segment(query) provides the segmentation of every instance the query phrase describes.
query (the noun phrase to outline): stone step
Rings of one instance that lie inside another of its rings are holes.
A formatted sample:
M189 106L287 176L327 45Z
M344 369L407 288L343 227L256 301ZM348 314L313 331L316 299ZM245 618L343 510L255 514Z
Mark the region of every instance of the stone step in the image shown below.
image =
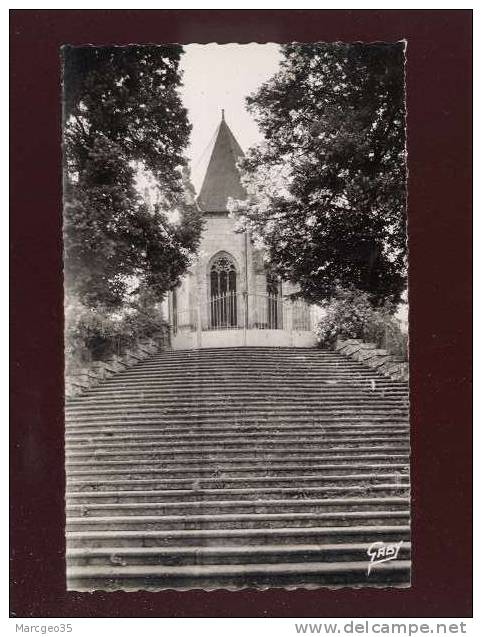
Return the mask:
M237 356L254 357L259 360L265 356L274 356L291 358L294 360L306 361L312 359L318 360L329 359L345 360L356 362L352 359L348 359L337 350L308 347L301 348L295 347L249 346L238 346L240 347L206 348L195 350L165 350L156 352L151 356L149 360L159 360L180 358L187 361L205 358L209 359L222 358L232 359Z
M86 531L67 531L67 544L69 549L82 547L86 542L92 548L109 546L122 547L159 547L180 546L194 546L199 545L215 547L225 543L244 546L272 544L340 543L353 542L360 543L380 541L389 542L409 541L410 527L402 525L364 525L309 527L281 527L277 528L239 529L143 531Z
M293 472L305 475L318 474L322 471L326 475L355 475L356 473L375 474L381 471L395 473L407 474L409 470L409 463L347 463L330 465L322 462L283 464L268 463L264 466L260 465L234 466L220 466L214 462L207 461L196 466L175 468L171 466L165 467L163 463L156 461L132 462L111 460L94 462L76 461L68 461L69 476L85 476L102 474L108 476L119 476L123 475L138 476L160 476L164 478L184 478L194 480L200 477L212 477L219 479L241 478L248 474L253 477L259 476L266 477L282 476Z
M215 393L224 392L243 393L260 391L278 394L285 390L292 394L297 393L305 388L325 393L332 391L345 392L351 389L361 392L368 392L376 395L382 391L399 395L408 395L409 391L408 385L398 385L390 379L373 371L369 376L373 377L375 383L367 382L365 377L354 376L339 378L332 376L320 380L305 374L300 378L292 379L293 384L289 384L282 378L276 379L262 376L255 379L249 376L235 378L234 376L213 379L209 377L202 378L192 375L177 376L169 379L159 376L151 375L150 379L156 382L156 387L147 387L143 390L146 394L160 390L173 395L191 395L197 391L202 392L211 391ZM118 392L115 382L119 381L123 384L128 384L124 376L120 373L105 379L102 384L90 390L89 395ZM79 397L69 399L69 403L79 401ZM126 388L126 392L133 392L130 388Z
M191 434L196 432L209 433L222 433L231 431L256 433L265 430L294 431L318 429L336 431L346 429L358 430L369 429L409 428L407 414L388 410L374 414L366 414L360 410L355 414L327 415L320 411L319 415L311 412L305 414L302 409L292 414L235 412L227 413L172 413L166 414L162 411L150 413L133 412L129 415L122 413L108 415L107 410L97 415L93 414L77 416L70 414L66 420L66 427L73 428L112 425L122 427L131 426L135 427L157 425L162 427L161 432L185 432Z
M275 476L255 476L207 478L201 477L195 479L185 478L168 478L162 477L154 471L144 474L140 471L129 472L129 479L123 479L121 471L117 473L117 477L113 477L105 471L92 471L88 475L74 476L69 472L68 481L69 487L75 487L76 490L89 487L103 490L115 488L145 488L149 485L162 489L177 489L216 488L220 489L258 487L276 487L294 485L300 489L314 484L328 486L360 486L367 491L371 485L390 483L400 488L408 486L407 476L399 473L365 473L344 475L340 474L326 474Z
M91 436L93 430L106 431L114 428L117 434L124 432L136 432L148 435L155 435L167 439L177 433L181 437L196 438L200 436L208 438L223 438L234 435L256 436L277 433L281 435L304 435L322 433L333 435L357 435L364 431L371 434L389 434L397 432L409 433L409 424L404 418L350 419L329 419L323 420L309 415L305 417L297 416L290 418L265 417L257 419L250 417L244 420L235 417L224 420L208 418L191 419L185 418L165 418L161 416L157 418L132 417L128 422L115 420L109 421L103 420L98 422L93 418L86 420L70 419L66 426L68 435L77 430L81 434Z
M175 467L190 466L196 466L204 462L213 462L222 467L224 462L229 462L230 466L248 462L256 464L283 462L321 462L343 464L347 462L367 462L372 463L401 462L407 464L409 455L407 450L403 455L397 452L387 454L385 447L381 451L367 447L368 453L359 452L359 445L352 448L343 447L343 453L339 453L331 448L321 449L321 453L314 453L307 449L290 453L290 451L272 456L271 452L251 453L247 455L245 451L239 458L234 450L226 460L217 453L191 452L187 458L170 457L166 458L166 450L154 440L149 444L141 437L141 442L123 441L117 441L113 443L99 442L95 444L88 443L82 444L69 444L66 448L66 457L72 461L79 461L83 460L92 461L116 460L123 461L162 461L165 466L171 465Z
M187 360L199 358L212 358L218 355L230 358L237 356L254 356L260 358L266 355L278 355L281 357L285 355L295 359L306 360L310 358L320 359L327 358L336 358L345 360L345 356L333 349L313 347L296 347L284 346L280 347L266 346L257 346L241 346L221 348L206 348L195 350L166 350L155 352L152 356L152 360L181 357Z
M211 373L217 376L225 374L234 374L237 370L241 374L247 375L267 372L271 374L278 373L282 375L317 374L335 374L356 375L368 373L378 374L375 368L359 363L347 364L345 360L339 361L332 361L314 362L307 364L297 363L287 360L279 362L275 359L257 360L232 360L204 361L192 363L183 361L173 362L150 363L144 362L125 368L117 373L121 376L132 376L148 374L164 376L168 375L175 376L184 374L195 375L203 374L207 376ZM404 381L393 381L402 384Z
M177 430L190 429L198 430L207 427L215 427L217 431L228 428L241 428L255 430L265 425L271 427L281 427L285 426L310 428L315 427L329 427L334 430L338 427L350 428L363 426L368 428L384 425L409 427L407 409L372 409L368 411L362 408L347 410L343 409L327 411L320 409L279 409L253 410L247 409L231 410L227 408L223 410L196 410L186 411L166 410L150 413L132 413L128 416L124 413L110 413L106 410L102 413L95 414L69 415L66 420L66 428L86 428L111 426L124 427L157 426L164 430L170 427Z
M88 430L94 428L116 427L119 431L124 428L134 428L149 427L160 432L172 430L206 431L207 427L212 427L215 432L224 429L244 430L248 432L263 430L263 426L282 430L286 428L297 429L302 428L307 429L318 428L324 430L351 429L358 430L363 426L367 428L398 427L409 429L408 422L405 414L365 414L360 412L356 415L352 414L331 415L310 413L306 414L296 414L242 414L238 413L226 414L194 414L190 417L186 414L174 414L142 415L138 417L123 418L122 416L70 418L66 424L68 431L75 429L83 429Z
M172 515L159 516L123 515L72 517L66 520L67 530L72 531L107 529L112 530L137 530L141 531L172 530L236 529L279 528L295 527L357 525L367 524L375 526L379 524L400 525L409 523L410 514L408 510L392 510L386 511L378 510L374 511L309 512L267 513L257 513L253 514L243 513Z
M346 544L307 544L250 546L222 545L218 547L203 546L169 547L143 547L121 548L114 547L88 548L73 548L68 550L66 555L68 564L72 566L103 565L117 566L142 565L162 565L173 566L193 564L197 565L220 564L273 564L299 562L311 562L326 563L356 561L362 562L368 559L366 543L350 543ZM411 547L409 542L404 542L399 549L398 559L405 560L410 559Z
M235 511L237 513L269 513L274 511L287 513L292 512L322 512L349 511L404 510L408 511L410 503L408 498L399 498L340 498L280 499L236 500L197 500L177 502L96 502L92 500L88 502L72 503L75 499L70 498L66 508L68 517L91 517L97 515L106 516L114 514L129 515L158 515L200 513L227 513Z
M259 361L266 359L274 359L279 361L290 360L294 363L308 364L326 361L359 364L355 359L349 358L339 352L331 350L305 349L306 355L300 357L297 352L274 348L264 350L260 347L243 350L231 350L225 347L196 350L166 350L150 354L148 358L140 360L138 365L179 361L183 361L187 364L194 364L205 361L229 360L239 360L243 359Z
M408 416L408 408L403 405L389 406L379 403L369 405L333 402L333 404L315 402L302 405L294 404L280 404L272 403L254 404L249 401L242 405L206 405L198 404L189 408L185 405L172 402L167 406L153 410L143 409L141 405L129 415L129 410L121 410L117 414L115 409L100 408L93 410L75 411L75 420L80 421L92 419L101 420L108 418L125 420L133 417L156 418L169 415L186 416L192 419L206 414L210 416L215 414L232 417L248 414L261 416L266 415L274 416L279 415L287 415L300 413L308 415L333 416L340 415L361 414L365 417L380 415ZM74 419L73 414L70 419Z
M367 365L365 361L358 361L354 359L339 355L334 358L313 358L309 360L296 360L291 357L282 357L276 355L268 357L216 357L195 360L183 359L168 359L157 360L153 358L146 358L128 367L124 367L120 373L151 370L173 370L177 371L184 368L192 372L205 369L222 370L229 370L238 367L244 371L248 368L255 370L270 367L277 370L286 371L292 370L297 371L304 370L308 371L327 370L331 369L336 371L340 370L355 373L361 371L373 369ZM402 362L399 358L396 362Z
M379 433L409 433L409 424L404 422L389 424L385 423L363 424L330 424L326 423L318 424L312 421L296 424L265 421L261 423L250 423L246 424L230 423L222 425L214 425L202 423L191 423L184 425L174 426L164 425L161 429L154 432L152 426L144 429L146 444L150 444L154 440L163 440L165 435L173 434L194 436L199 435L212 437L217 434L223 435L265 433L275 432L296 435L302 435L316 431L348 435L356 432ZM92 434L80 428L82 440L86 442L92 439ZM68 431L69 438L73 438L72 430ZM140 426L133 430L139 432ZM126 428L122 428L123 433ZM121 436L121 440L126 438Z
M402 423L406 426L408 422L408 409L402 405L394 405L390 408L383 404L369 405L352 405L345 402L341 408L334 405L300 405L297 409L295 404L258 407L251 405L194 405L190 411L183 405L177 406L172 402L169 406L155 409L145 409L141 406L122 409L101 407L66 413L67 424L72 425L96 422L123 422L130 421L139 422L166 421L167 425L171 419L179 426L196 426L199 421L209 421L205 424L221 425L220 419L224 419L224 425L241 425L245 422L256 424L273 424L280 423L311 425L318 422L335 425L344 419L355 424L368 424L371 418L375 424L381 420L391 424Z
M265 455L255 456L226 458L218 455L201 455L189 458L165 458L163 454L143 452L141 457L130 460L136 452L126 451L122 454L113 452L83 453L67 454L68 467L99 467L104 465L112 467L122 466L129 467L142 467L143 463L151 467L153 463L162 468L174 472L195 471L199 472L205 467L210 467L210 471L216 470L238 471L274 469L292 469L305 466L322 466L327 469L354 467L374 467L386 469L396 467L409 468L409 454L400 454L384 455L379 454L311 455L307 453L301 456L289 455L285 457L270 458Z
M202 377L201 372L191 373L184 369L177 374L143 372L133 373L122 372L118 375L106 377L98 387L107 390L116 390L118 386L133 387L142 383L146 390L165 389L168 384L170 389L187 392L197 384L200 390L212 388L233 389L246 390L256 390L259 382L268 390L275 390L281 387L300 389L305 386L322 391L332 388L341 390L346 390L352 387L359 390L391 390L401 392L408 392L408 385L398 385L391 379L369 368L361 372L351 373L327 371L326 373L318 373L302 371L298 373L281 373L271 367L270 371L257 370L246 373L236 370L221 372L215 372L206 371L206 376Z
M252 392L294 395L304 391L325 395L329 392L344 393L350 390L362 394L396 396L407 398L409 394L408 387L393 386L390 381L384 377L377 377L373 384L369 381L344 382L333 380L321 382L307 378L287 383L279 379L279 383L275 380L267 381L262 378L251 381L221 380L215 381L190 378L159 381L155 387L144 387L140 389L130 388L125 382L123 388L118 388L116 382L107 387L104 382L90 389L80 397L67 399L67 404L73 404L86 400L105 397L109 398L113 396L135 396L140 394L144 396L156 396L160 394L168 396L191 396L197 393L202 394L207 392L220 393L246 394Z
M325 453L317 456L307 452L303 455L289 454L269 458L264 454L260 457L252 454L239 458L235 454L230 458L221 457L217 454L199 454L188 459L165 458L162 449L158 451L150 445L140 449L131 446L129 450L116 450L118 443L113 445L97 446L82 445L67 448L66 456L69 461L86 461L123 460L132 458L138 462L162 460L162 466L177 469L198 467L204 463L216 463L216 467L223 468L270 466L283 459L284 464L293 463L306 464L312 462L343 466L350 463L380 464L384 466L388 464L409 464L409 454L382 454L378 453L352 454L333 454Z
M360 430L360 425L364 425L368 430L377 425L399 426L409 430L407 414L393 411L390 415L389 411L368 414L361 411L351 414L346 412L338 414L314 413L294 412L293 416L287 413L230 413L228 409L225 413L212 412L187 414L181 413L136 414L90 415L71 417L66 422L67 430L111 426L120 429L124 428L156 427L159 433L169 433L169 429L188 430L192 433L197 430L208 433L207 427L214 427L218 433L223 429L233 429L237 432L256 433L263 430L263 425L268 425L270 430L275 429L282 431L291 425L291 429L296 430L300 428L326 431L328 426L334 433L338 429L347 429Z
M146 401L138 397L130 402L122 401L107 401L84 405L67 406L65 413L70 416L76 416L80 414L94 414L108 412L115 413L119 412L130 413L162 413L166 408L178 410L185 409L196 410L200 408L229 408L235 411L244 410L248 399L250 408L261 407L264 411L268 400L273 402L276 408L292 408L296 406L302 409L315 407L324 409L336 407L343 401L343 406L367 408L402 409L406 410L407 406L404 401L383 399L375 397L354 397L345 396L327 399L318 397L279 398L264 395L264 397L254 398L249 396L239 400L226 396L221 400L214 400L210 399L202 400L198 397L194 398L190 401L176 400L169 398L160 399L156 401Z
M213 478L202 476L187 479L166 477L155 473L116 474L92 473L69 477L67 481L67 492L88 492L117 491L120 495L125 491L137 491L154 490L178 492L199 492L198 495L216 491L221 499L226 499L231 491L257 489L263 495L273 489L278 489L289 486L301 494L315 486L331 497L342 497L344 493L350 495L373 497L377 495L392 496L404 496L410 487L409 474L401 472L393 474L373 474L368 476L364 474L324 474L321 479L319 475L311 474L304 477L284 475L257 476L251 477L242 476Z
M325 436L321 435L314 436L307 440L300 441L299 437L285 437L278 440L274 438L258 438L254 439L246 438L218 440L214 446L212 442L198 442L194 445L188 442L179 441L175 442L164 442L158 453L181 452L193 453L193 446L198 451L223 450L240 451L246 449L265 453L287 450L294 446L299 449L309 449L316 444L318 448L333 449L347 449L342 445L347 445L352 449L365 450L367 446L374 444L393 450L409 444L409 435L404 436L394 435L390 437L386 436Z
M69 457L73 457L83 455L89 456L93 454L97 457L107 455L127 456L132 455L134 459L145 454L156 456L163 455L163 446L158 444L162 439L162 435L154 434L142 434L136 435L135 431L130 434L113 436L112 431L104 432L100 432L95 435L90 435L86 432L68 435L66 445L66 452ZM200 456L201 460L207 458L203 452ZM332 453L332 450L326 450L328 454L325 459ZM356 446L357 452L360 446ZM375 448L374 453L378 453ZM344 455L344 460L348 457Z
M136 366L117 372L115 376L110 377L105 381L121 380L141 375L151 377L161 381L169 377L180 381L183 377L187 380L199 380L201 385L212 383L213 378L220 378L231 383L237 371L241 380L249 382L254 376L264 378L264 382L272 382L273 377L277 374L281 377L290 376L298 380L322 377L328 380L339 377L358 379L372 377L379 380L388 386L408 389L407 381L395 380L381 374L375 369L365 365L349 366L341 366L337 364L327 364L323 366L293 366L288 363L282 368L271 362L260 366L253 362L244 366L238 366L235 362L231 365L216 365L212 363L201 366L184 365L180 363L177 367L159 366L159 369L149 369Z
M373 436L409 435L410 431L408 423L404 423L399 420L376 421L360 419L354 423L350 420L325 421L309 418L304 421L291 419L257 421L253 419L244 422L237 420L229 421L223 425L223 420L201 420L189 423L184 420L179 424L175 421L160 422L150 421L129 422L77 423L71 423L66 429L66 436L69 441L82 440L103 440L107 443L112 436L117 440L137 440L141 439L148 443L157 439L164 439L179 427L180 437L185 431L192 439L192 435L206 433L224 432L229 435L244 434L251 434L268 435L272 432L277 431L281 434L295 436L302 439L305 433L350 437L359 435L363 428Z
M153 448L157 459L162 458L164 463L171 462L176 465L206 461L213 462L222 462L226 461L239 462L269 463L275 461L293 462L309 458L312 453L314 458L323 456L332 461L345 459L351 461L361 460L364 455L371 457L370 454L382 455L383 453L389 462L402 455L405 462L410 454L408 445L391 446L381 445L355 446L351 445L326 447L326 445L319 447L287 447L283 449L272 449L268 450L255 448L223 450L216 447L205 448L201 451L192 450L178 451L174 452L170 450Z
M141 487L133 489L128 488L133 483L127 483L127 488L85 490L72 488L67 489L67 502L86 503L96 502L109 503L121 502L126 503L156 502L161 501L171 503L175 503L187 501L224 501L228 498L235 500L251 500L277 498L298 500L349 498L381 498L408 497L408 485L402 486L390 484L371 485L368 489L362 485L352 486L337 486L267 487L261 488L257 487L222 489L213 488L191 489L163 489L153 488L148 490Z
M237 463L241 466L254 460L253 469L266 467L284 464L289 464L293 466L304 466L312 463L316 465L331 464L338 465L363 464L376 465L399 464L408 465L407 457L399 462L391 457L385 462L376 462L371 458L364 463L358 456L368 449L364 446L358 447L351 442L348 446L328 442L323 445L317 445L316 451L310 448L309 442L297 445L295 450L304 451L305 461L291 453L290 445L284 443L273 443L256 446L250 445L244 445L240 448L233 444L226 449L229 453L229 461ZM127 463L131 470L135 465L129 463L136 461L138 468L144 465L159 466L175 469L197 469L205 462L206 466L221 467L226 461L225 454L222 453L222 446L208 447L198 444L194 452L191 446L162 448L153 447L151 456L146 458L134 458L131 462L124 457L112 458L95 457L93 452L87 457L69 457L69 466L73 469L80 466L85 461L89 463L87 467L99 467L101 463L109 464L111 460L115 462L114 467ZM401 445L385 445L369 450L381 452L386 450L397 455ZM326 460L311 460L310 451L316 455L327 454L332 456ZM338 454L349 456L345 461L336 462ZM404 450L408 454L408 442ZM171 461L168 465L165 460Z
M217 356L213 353L204 357L191 358L183 356L177 357L170 356L158 358L154 356L141 360L134 366L137 368L167 368L171 366L184 366L188 368L194 368L206 366L234 366L238 365L259 366L271 364L277 367L287 366L291 368L310 368L327 365L333 367L338 366L346 368L355 368L360 367L361 363L353 359L337 354L333 356L317 356L309 358L297 359L291 355L285 356L277 352L263 356L257 352L250 356L233 356L219 355Z
M160 350L153 354L153 358L176 357L181 356L187 358L192 358L209 356L209 357L221 354L231 357L238 354L241 355L255 354L259 356L266 354L278 353L281 355L285 354L297 357L306 357L314 355L318 357L331 356L341 356L338 352L331 349L307 347L277 346L271 346L267 345L259 346L243 346L245 345L219 348L206 348L195 350L186 349L184 350Z
M65 434L69 448L76 444L84 443L88 446L94 443L112 443L125 449L139 447L155 445L156 441L165 441L164 429L162 425L158 426L151 424L146 427L142 425L130 427L123 427L119 425L107 425L96 427L74 427ZM391 436L409 436L408 428L399 432L388 429L385 433L382 427L375 430L370 431L370 436L381 437L390 442ZM347 428L339 431L332 437L337 440L341 437L345 438L356 438L359 431ZM318 432L312 429L311 434L325 435L329 436L334 432L320 427ZM299 440L303 440L304 433L289 431L284 435L291 435ZM268 435L270 431L266 429L264 436Z
M266 432L239 432L237 437L235 433L178 434L180 436L158 433L155 439L164 447L184 445L217 445L222 446L233 443L246 444L251 443L255 444L268 443L273 444L288 442L296 442L302 439L304 444L315 442L358 441L362 440L378 441L382 440L388 442L408 439L409 433L407 429L401 429L385 432L383 436L380 431L369 431L365 434L360 431L343 431L337 432L331 431L325 432L321 429L300 433L277 431L269 432L269 439Z
M365 465L408 464L408 457L398 458L391 456L378 460L372 457L360 458L356 450L347 450L342 454L329 454L329 449L324 450L324 455L311 456L307 447L303 457L296 457L292 455L288 457L271 456L269 451L261 448L257 453L249 453L239 456L233 451L229 460L225 460L223 454L207 453L190 454L187 458L169 454L162 446L158 449L154 446L137 451L134 445L132 452L124 451L103 450L98 448L94 450L79 450L74 453L70 452L66 455L69 467L92 466L98 467L103 463L114 467L122 465L133 468L145 465L169 467L173 470L198 470L205 462L207 466L213 465L217 467L246 469L260 467L272 467L288 465L292 469L296 466L304 466L314 463L328 466Z
M340 587L350 585L377 586L403 584L408 586L410 582L410 560L393 560L379 565L367 576L367 562L301 563L212 565L186 566L137 565L120 567L98 565L82 567L72 567L68 573L68 589L79 591L106 590L130 590L155 591L175 588L177 590L190 590L194 588L206 590L226 589L235 590L246 588L271 588L276 581L276 587L286 587L317 588L321 586Z
M282 396L297 397L304 393L316 396L347 396L352 392L356 395L369 397L408 398L408 388L398 388L387 385L376 385L372 387L371 383L363 385L337 382L300 382L296 385L285 385L274 382L229 382L216 383L194 382L192 378L190 382L176 385L169 383L161 384L157 387L142 389L140 394L143 398L155 400L159 397L182 397L191 398L200 396L217 397L227 395L243 397L248 396L256 397L269 395L275 397ZM90 400L109 399L113 396L129 399L139 397L139 392L134 389L124 388L121 392L114 384L111 388L101 387L92 388L88 394L68 400L67 405L81 404Z
M359 464L400 463L407 464L409 454L406 446L400 445L395 448L389 441L375 447L360 445L360 438L350 438L350 444L345 444L338 438L334 440L327 439L311 449L309 440L298 443L296 448L287 446L284 438L277 442L274 436L269 445L259 446L257 438L252 440L254 445L249 449L229 449L229 458L222 459L223 443L206 448L203 444L185 445L180 449L172 445L167 446L153 439L149 445L142 436L138 442L135 438L108 443L110 438L100 439L94 444L92 439L84 444L70 444L66 446L66 456L70 466L88 463L96 466L100 463L109 463L135 465L154 462L167 466L171 465L175 468L190 467L196 468L205 463L213 462L219 467L229 468L235 466L251 468L255 464L273 466L278 463L296 465L317 462L340 465L354 463ZM398 447L403 447L402 454L397 451Z
M147 372L176 374L184 370L194 373L208 370L217 373L225 371L229 372L236 368L242 372L274 370L284 373L295 373L303 371L309 373L326 372L330 371L356 374L374 370L365 364L355 361L349 361L345 358L341 359L303 362L286 359L282 360L274 357L262 359L235 359L229 360L225 359L192 361L172 361L150 362L146 360L125 369L120 372L122 374L143 373Z
M304 399L321 402L356 399L373 403L382 401L389 405L398 404L406 406L409 400L408 394L397 391L377 389L373 390L369 387L351 387L331 389L304 386L291 390L286 387L264 388L258 386L251 388L223 388L216 384L216 389L204 388L190 391L170 390L166 387L151 390L133 389L124 389L108 391L98 391L94 392L94 388L74 399L69 399L66 403L66 408L69 412L84 408L102 407L111 404L116 406L125 405L129 407L136 405L143 405L147 407L157 407L170 401L174 402L199 403L243 403L248 400L281 402L288 403L294 402L303 403Z
M110 415L97 415L91 414L73 417L67 422L67 426L99 426L111 424L116 425L172 425L178 424L182 426L194 423L220 424L224 423L235 424L265 422L275 423L280 422L328 423L335 424L346 422L357 424L376 422L385 422L389 424L394 424L407 418L407 414L400 410L367 412L360 410L329 412L318 411L304 412L300 415L300 410L295 411L291 414L287 411L283 413L279 411L266 412L254 411L233 412L227 409L223 412L181 412L150 414L142 414L138 416Z
M221 354L230 357L237 355L249 355L254 354L259 355L276 353L297 356L308 356L315 353L318 357L329 356L340 356L339 352L333 349L308 346L303 347L285 346L257 345L234 345L236 346L214 347L198 349L187 349L173 350L169 349L159 350L152 354L152 358L161 358L168 357L170 358L183 357L187 359L196 358L209 357Z
M331 413L324 413L320 410L310 408L306 411L300 408L291 410L271 408L250 410L244 408L228 410L228 414L221 412L215 413L211 410L204 409L197 413L195 409L166 415L161 412L153 415L146 415L141 418L148 421L160 417L168 421L172 419L175 424L184 425L195 424L199 421L210 421L214 424L219 424L220 419L223 418L233 424L248 422L259 423L286 422L290 423L323 422L327 424L337 424L345 421L354 424L367 424L384 422L388 423L407 422L408 409L401 405L399 410L387 409L383 411L377 410L373 413L369 413L364 409L351 410L347 413L343 413L343 408L335 410L331 409ZM70 416L69 421L88 421L98 418L99 414L86 418L80 419ZM113 421L120 421L119 414L113 417ZM137 420L133 414L129 419ZM108 409L103 411L108 414Z
M214 352L204 356L200 356L195 358L183 356L172 356L158 357L154 355L138 361L134 367L145 368L159 366L163 367L184 365L189 368L193 368L205 365L240 365L244 364L257 366L269 363L280 367L288 365L292 367L309 368L326 365L357 368L364 364L359 361L336 353L332 355L297 358L291 355L284 355L279 352L272 352L264 355L260 352L253 352L253 355L234 355L228 356L224 353L218 356Z
M386 378L387 383L406 387L406 383L389 379L383 376L373 368L364 365L350 366L343 364L330 363L315 365L292 365L288 362L283 365L277 365L275 361L266 361L262 362L250 361L243 363L234 362L230 363L222 362L216 364L206 361L199 364L191 365L180 362L174 365L164 364L149 367L139 365L131 367L119 372L116 378L123 379L144 377L148 378L157 376L161 378L174 377L180 378L184 377L204 376L208 381L218 377L228 379L236 376L241 379L259 376L270 378L274 376L295 378L318 377L330 378L339 377L350 377L357 378L371 376L375 378Z
M368 371L356 375L350 374L309 374L301 372L296 375L281 374L274 372L252 373L243 377L242 373L222 374L216 374L209 372L209 381L199 380L193 375L189 376L185 370L177 376L157 376L153 374L139 374L129 377L124 375L114 376L103 380L97 387L102 390L123 389L159 390L168 385L173 389L177 387L188 388L197 385L206 388L210 385L216 385L219 389L236 383L246 388L257 385L259 382L270 383L280 386L288 385L305 387L314 386L323 388L332 386L338 388L354 386L355 388L380 389L394 387L393 381L375 372Z
M114 427L119 431L123 428L147 427L152 426L158 429L166 426L211 425L233 425L253 424L301 424L321 427L325 424L366 424L368 429L370 424L379 424L383 423L394 425L405 420L407 414L382 412L374 414L356 413L323 414L315 412L301 415L295 413L295 415L275 413L223 413L171 414L145 415L138 418L117 416L94 416L72 419L66 425L69 431L73 428L89 430L97 428Z

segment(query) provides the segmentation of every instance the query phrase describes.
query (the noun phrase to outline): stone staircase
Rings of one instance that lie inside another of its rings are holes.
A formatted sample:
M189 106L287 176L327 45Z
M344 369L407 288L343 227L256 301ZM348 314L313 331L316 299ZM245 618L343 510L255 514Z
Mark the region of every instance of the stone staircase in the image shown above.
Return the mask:
M394 586L410 585L410 535L408 387L335 352L312 349L270 348L235 348L191 351L161 352L107 380L66 404L67 520L67 586L72 590L238 589L247 587ZM397 559L377 564L367 575L369 545L376 542L403 542Z

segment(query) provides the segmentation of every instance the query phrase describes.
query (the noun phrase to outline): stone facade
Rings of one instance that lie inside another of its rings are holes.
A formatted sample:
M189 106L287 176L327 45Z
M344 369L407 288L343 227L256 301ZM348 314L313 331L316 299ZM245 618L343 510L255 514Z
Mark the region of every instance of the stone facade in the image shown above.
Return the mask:
M247 233L235 231L235 220L228 214L228 198L241 198L246 195L240 182L237 162L244 154L223 118L218 129L213 150L197 203L204 213L205 225L196 262L176 290L171 293L169 301L169 316L174 335L181 333L188 334L197 331L206 331L222 327L267 330L262 339L263 345L278 345L290 342L280 332L288 330L311 332L311 309L301 302L292 307L285 299L297 290L293 284L268 279L262 251L254 247ZM314 344L314 336L303 338L303 344ZM195 346L193 336L187 346ZM222 295L227 295L227 300L218 300ZM176 337L172 344L176 348ZM208 341L212 345L212 336Z
M247 234L234 231L235 220L227 216L207 216L205 228L200 245L198 259L176 292L176 305L179 318L178 325L192 322L192 315L200 307L202 326L203 330L208 328L210 319L209 314L213 290L211 288L211 268L218 257L225 257L231 260L236 272L235 286L237 323L240 328L244 326L245 317L243 296L247 294L260 299L268 295L268 286L266 272L261 251L254 248ZM248 319L250 326L260 321L260 302L252 302L248 308ZM295 286L285 282L278 287L283 297L296 291Z

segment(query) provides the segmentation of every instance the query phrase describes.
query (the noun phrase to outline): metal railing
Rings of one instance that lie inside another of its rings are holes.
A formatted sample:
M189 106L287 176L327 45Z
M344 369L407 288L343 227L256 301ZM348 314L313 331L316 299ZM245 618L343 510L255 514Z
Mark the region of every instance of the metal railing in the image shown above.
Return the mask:
M311 331L313 327L311 308L311 306L302 300L296 300L294 301L289 301L289 305L291 316L292 326L291 324L291 329L297 331Z
M251 329L281 329L288 324L286 313L287 313L287 306L285 300L279 295L254 295L248 295L248 327Z
M302 300L293 301L278 295L245 294L241 293L227 293L213 298L196 308L174 312L171 319L172 333L195 331L200 327L201 331L214 330L251 329L267 330L312 331L311 306Z
M197 330L198 322L198 318L196 309L190 309L188 310L183 310L174 312L171 321L171 325L172 333L176 334L179 332L188 332Z
M203 321L203 329L232 329L240 327L239 323L243 318L240 314L243 305L242 300L242 295L233 293L228 293L211 298L207 305L207 312L204 312Z

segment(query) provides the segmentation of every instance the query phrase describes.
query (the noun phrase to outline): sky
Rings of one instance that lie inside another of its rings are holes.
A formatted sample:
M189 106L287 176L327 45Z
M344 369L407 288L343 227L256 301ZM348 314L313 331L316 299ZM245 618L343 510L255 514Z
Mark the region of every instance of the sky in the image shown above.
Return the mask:
M184 46L185 52L181 59L181 68L183 72L183 86L180 92L184 105L188 110L188 116L193 128L187 154L191 164L192 180L198 194L200 189L214 141L214 135L221 119L221 109L225 109L225 119L244 152L251 146L261 141L262 137L254 121L248 113L245 106L245 98L254 91L277 71L281 57L277 44L232 44L220 45L213 43L204 45L194 44Z

